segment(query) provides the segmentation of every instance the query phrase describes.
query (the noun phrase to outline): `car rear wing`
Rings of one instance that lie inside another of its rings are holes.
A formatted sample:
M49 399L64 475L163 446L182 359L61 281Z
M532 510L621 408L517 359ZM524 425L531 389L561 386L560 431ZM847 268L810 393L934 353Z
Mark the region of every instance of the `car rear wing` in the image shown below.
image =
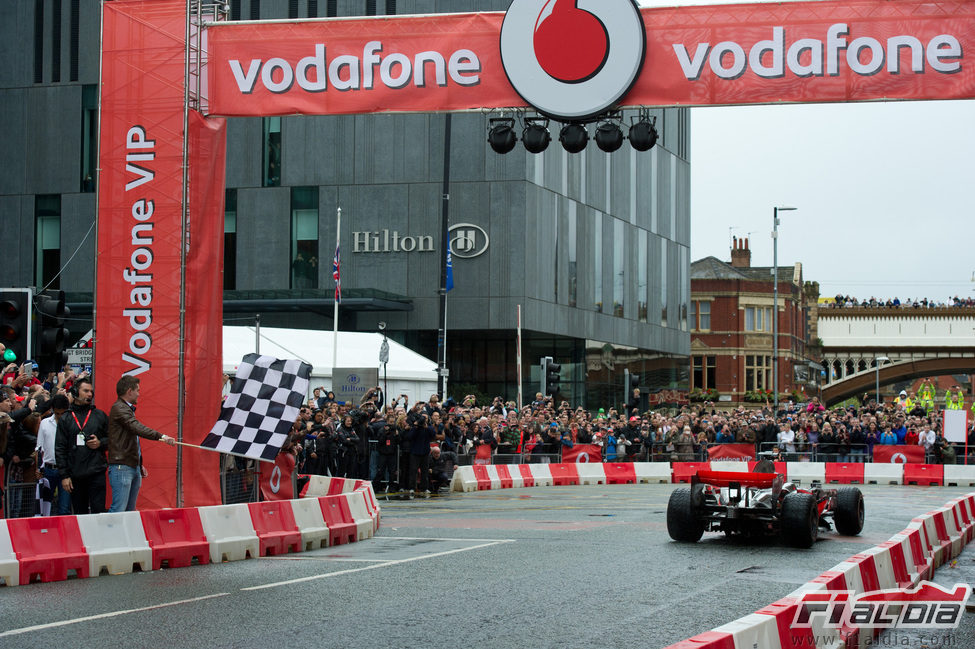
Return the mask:
M734 472L724 471L699 470L691 479L691 484L702 483L720 487L728 487L735 483L741 486L761 488L771 488L777 478L783 479L779 474L773 473Z

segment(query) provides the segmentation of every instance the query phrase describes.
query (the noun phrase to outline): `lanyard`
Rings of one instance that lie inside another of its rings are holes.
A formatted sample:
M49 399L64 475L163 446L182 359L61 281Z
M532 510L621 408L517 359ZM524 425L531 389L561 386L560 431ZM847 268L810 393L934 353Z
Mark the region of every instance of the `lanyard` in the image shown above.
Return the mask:
M79 431L83 433L84 432L84 428L87 424L90 417L91 411L90 409L87 413L83 423L80 423L77 417L75 412L72 412L72 415L75 421L79 428Z

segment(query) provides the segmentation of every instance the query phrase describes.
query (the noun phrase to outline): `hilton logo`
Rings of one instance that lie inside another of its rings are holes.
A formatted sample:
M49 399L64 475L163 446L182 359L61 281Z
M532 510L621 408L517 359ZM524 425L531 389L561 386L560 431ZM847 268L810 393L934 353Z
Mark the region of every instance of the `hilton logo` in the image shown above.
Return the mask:
M356 231L352 232L353 242L353 253L435 252L432 235L404 236L395 230L384 229L379 231ZM449 227L451 254L459 258L474 258L484 253L489 248L489 238L486 231L480 226L469 223L460 223Z

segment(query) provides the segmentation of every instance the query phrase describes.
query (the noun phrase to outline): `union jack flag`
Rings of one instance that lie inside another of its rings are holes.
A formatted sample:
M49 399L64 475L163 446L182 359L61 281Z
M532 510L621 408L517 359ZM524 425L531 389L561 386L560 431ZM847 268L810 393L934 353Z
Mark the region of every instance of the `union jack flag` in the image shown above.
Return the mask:
M340 268L340 250L338 244L336 247L333 263L332 275L335 282L335 296L334 298L337 303L341 303L341 291Z

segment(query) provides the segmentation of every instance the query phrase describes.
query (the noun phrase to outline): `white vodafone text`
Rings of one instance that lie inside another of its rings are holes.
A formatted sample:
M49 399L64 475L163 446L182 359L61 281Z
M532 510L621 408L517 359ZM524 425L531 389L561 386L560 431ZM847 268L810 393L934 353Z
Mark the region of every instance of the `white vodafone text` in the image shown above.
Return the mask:
M741 77L748 69L761 78L780 78L785 76L787 71L799 77L835 76L840 74L841 59L840 51L845 50L845 64L853 73L863 76L878 74L886 66L888 74L902 74L901 55L906 50L910 59L910 72L920 74L926 73L925 63L934 71L945 75L961 71L962 48L957 38L949 34L938 34L924 44L916 36L900 35L887 38L886 45L879 40L868 36L860 36L848 42L849 28L846 23L835 23L828 28L825 41L813 38L801 38L786 46L785 27L779 26L772 27L772 39L755 42L746 55L745 46L733 41L723 41L713 46L709 43L697 43L692 56L684 43L673 43L672 47L686 79L694 81L700 79L706 61L717 78L729 80Z
M283 58L251 59L245 70L240 60L230 59L229 64L240 92L244 94L252 93L258 81L270 92L279 94L290 91L295 83L303 90L314 93L327 91L329 83L334 90L341 91L374 89L377 76L382 85L391 89L402 89L411 83L418 88L427 87L431 82L438 86L446 86L449 79L460 86L472 86L480 83L481 64L476 54L469 49L459 49L446 57L438 51L417 52L412 58L397 51L384 56L382 41L369 41L363 48L362 57L345 54L326 60L326 44L320 43L314 45L314 54L300 59L295 66Z

